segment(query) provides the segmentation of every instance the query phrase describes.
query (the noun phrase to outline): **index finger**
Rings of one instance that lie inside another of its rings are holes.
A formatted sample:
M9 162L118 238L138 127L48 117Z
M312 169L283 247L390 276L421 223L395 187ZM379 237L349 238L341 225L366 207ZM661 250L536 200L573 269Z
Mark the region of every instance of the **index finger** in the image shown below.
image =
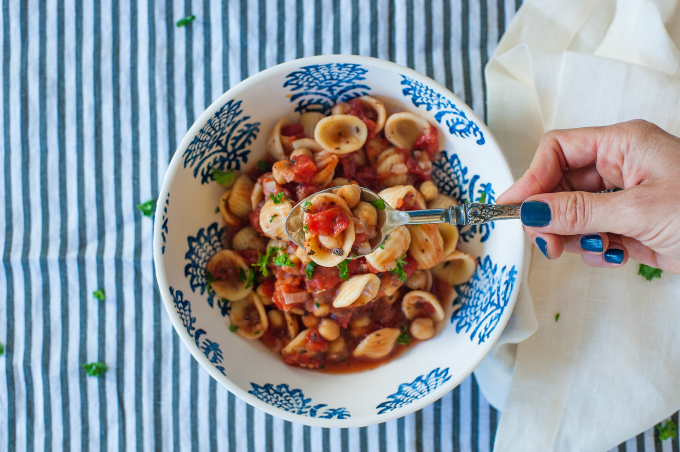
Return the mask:
M540 140L536 153L529 168L522 177L497 199L499 204L519 203L533 195L552 192L558 185L567 171L586 167L595 163L598 173L607 181L618 186L623 186L623 178L621 166L623 161L623 153L629 142L629 131L623 123L611 126L558 130L553 130L545 133Z

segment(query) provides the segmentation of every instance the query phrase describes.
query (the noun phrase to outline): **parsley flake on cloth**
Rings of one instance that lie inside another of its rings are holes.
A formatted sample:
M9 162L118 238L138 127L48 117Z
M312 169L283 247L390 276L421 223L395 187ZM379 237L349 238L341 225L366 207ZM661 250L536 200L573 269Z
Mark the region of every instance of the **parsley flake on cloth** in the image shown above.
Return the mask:
M190 15L177 21L176 25L178 28L181 27L191 24L196 18L194 15Z
M152 217L156 202L153 198L141 204L137 204L136 206L139 211L145 216L148 217Z
M104 374L108 370L108 366L101 362L95 362L91 363L85 363L81 365L85 370L88 376L94 377L98 377Z
M98 300L100 301L104 301L106 299L105 294L102 288L98 288L97 290L92 293L93 297Z

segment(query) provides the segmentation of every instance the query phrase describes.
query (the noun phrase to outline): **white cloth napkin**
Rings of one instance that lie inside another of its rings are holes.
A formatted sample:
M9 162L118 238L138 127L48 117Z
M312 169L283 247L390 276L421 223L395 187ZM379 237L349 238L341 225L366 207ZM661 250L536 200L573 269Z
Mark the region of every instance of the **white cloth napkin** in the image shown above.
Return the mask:
M495 451L605 451L662 421L680 408L680 277L667 273L650 283L637 275L638 264L631 260L623 269L595 269L585 266L579 256L563 255L558 261L549 261L533 246L528 249L525 277L512 318L496 347L475 373L487 400L503 411L495 442ZM521 8L486 68L489 125L509 159L516 178L528 168L541 134L549 129L604 125L640 118L652 121L671 133L680 136L680 6L676 0L528 0Z

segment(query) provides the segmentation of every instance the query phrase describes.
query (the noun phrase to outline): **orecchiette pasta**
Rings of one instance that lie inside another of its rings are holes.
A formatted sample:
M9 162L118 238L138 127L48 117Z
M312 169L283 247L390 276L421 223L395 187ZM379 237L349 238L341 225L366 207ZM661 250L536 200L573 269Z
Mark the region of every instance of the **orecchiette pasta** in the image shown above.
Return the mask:
M208 262L206 266L206 271L209 276L208 280L212 280L209 287L221 298L225 298L229 300L239 300L245 298L252 290L252 285L248 288L246 278L241 275L247 275L251 270L242 257L237 253L231 250L222 250L213 256Z
M315 132L315 140L326 150L332 153L341 154L345 154L356 151L363 146L367 138L367 129L365 123L358 118L350 115L335 115L323 118L317 125Z
M377 295L380 284L380 280L375 274L365 274L350 277L348 281L342 283L333 302L333 307L338 308L343 308L351 306L356 307L364 305L373 300Z
M438 130L418 115L406 112L388 115L381 99L365 95L332 106L330 116L324 115L327 105L310 105L296 120L290 115L277 121L266 140L267 156L263 156L252 169L233 174L235 179L225 184L218 208L228 228L220 243L229 247L210 257L205 269L205 288L223 310L230 305L230 329L240 337L259 340L289 365L332 372L359 371L395 358L414 343L433 338L438 322L444 321L444 309L452 309L453 285L468 281L477 269L474 257L457 250L458 228L447 224L398 226L379 247L381 223L387 219L383 203L362 201L362 186L380 194L387 205L402 211L450 207L456 200L440 193L432 179L433 162L439 154ZM285 229L285 219L296 204L302 201L304 248L290 241Z

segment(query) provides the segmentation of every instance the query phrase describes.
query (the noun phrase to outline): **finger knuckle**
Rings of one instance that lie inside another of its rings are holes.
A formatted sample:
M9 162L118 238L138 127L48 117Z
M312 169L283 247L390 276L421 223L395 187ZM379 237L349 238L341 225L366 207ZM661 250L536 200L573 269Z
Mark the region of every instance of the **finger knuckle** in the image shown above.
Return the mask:
M590 217L591 213L583 193L581 192L571 192L568 195L559 214L560 216L559 221L564 227L570 230L582 230L586 228L590 221Z

